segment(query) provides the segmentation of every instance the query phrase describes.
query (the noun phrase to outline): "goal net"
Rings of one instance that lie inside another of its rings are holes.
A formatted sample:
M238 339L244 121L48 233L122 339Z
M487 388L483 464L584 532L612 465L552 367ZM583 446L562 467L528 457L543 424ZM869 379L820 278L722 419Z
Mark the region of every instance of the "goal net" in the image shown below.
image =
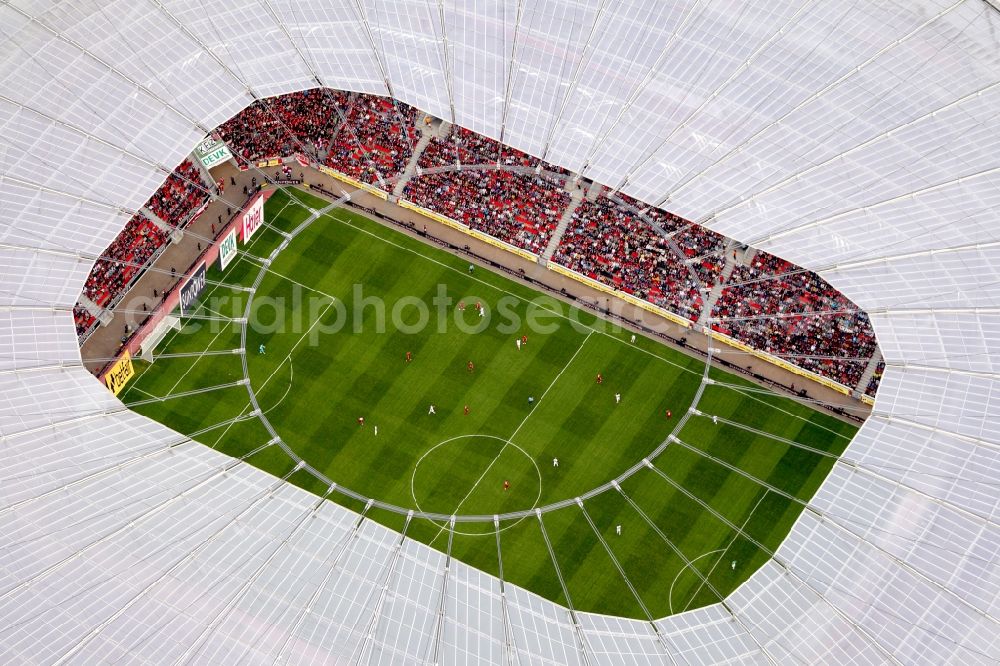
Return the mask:
M140 357L144 360L151 363L154 359L153 354L154 349L162 340L170 330L179 330L181 326L179 318L176 316L168 315L161 320L146 337L141 344L141 352Z

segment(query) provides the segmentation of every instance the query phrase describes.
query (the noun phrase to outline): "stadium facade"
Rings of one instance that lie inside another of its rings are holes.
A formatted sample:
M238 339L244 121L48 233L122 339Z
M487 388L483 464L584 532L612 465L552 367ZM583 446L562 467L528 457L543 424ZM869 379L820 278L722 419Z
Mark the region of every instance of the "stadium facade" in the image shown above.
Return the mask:
M170 663L994 663L1000 659L1000 500L1000 388L996 365L1000 339L1000 12L987 0L884 2L450 2L93 2L7 2L0 6L0 181L3 340L0 487L0 653L4 662L116 661ZM81 366L71 310L93 260L177 163L216 126L258 98L318 86L386 94L814 270L870 313L887 365L875 409L771 562L721 604L650 622L577 613L519 589L189 440L125 408Z

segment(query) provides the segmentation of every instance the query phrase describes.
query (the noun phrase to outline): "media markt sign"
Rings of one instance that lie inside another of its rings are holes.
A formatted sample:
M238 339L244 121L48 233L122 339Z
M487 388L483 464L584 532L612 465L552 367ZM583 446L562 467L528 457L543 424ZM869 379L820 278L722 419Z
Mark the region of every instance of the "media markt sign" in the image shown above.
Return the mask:
M219 246L219 267L220 271L225 270L237 253L237 231L235 227L223 238Z
M228 147L225 143L211 137L207 137L195 150L196 155L206 169L227 161L233 156Z

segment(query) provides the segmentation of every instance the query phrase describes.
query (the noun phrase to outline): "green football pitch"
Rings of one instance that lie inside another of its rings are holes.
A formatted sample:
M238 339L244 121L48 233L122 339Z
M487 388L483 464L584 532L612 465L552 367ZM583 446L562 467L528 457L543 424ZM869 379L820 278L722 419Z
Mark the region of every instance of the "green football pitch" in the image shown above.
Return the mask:
M857 428L714 367L707 374L704 361L612 325L515 282L362 216L339 208L311 215L328 204L303 192L275 192L265 208L267 223L223 273L213 266L195 314L160 344L154 364L137 361L137 376L121 395L129 406L209 446L347 507L485 571L505 580L575 609L637 618L660 617L720 601L768 560ZM252 297L244 342L239 321ZM420 514L458 515L453 530L447 520ZM294 456L274 442L270 425ZM244 378L248 377L259 412L255 411ZM498 539L492 516L501 515ZM370 509L358 495L378 501Z

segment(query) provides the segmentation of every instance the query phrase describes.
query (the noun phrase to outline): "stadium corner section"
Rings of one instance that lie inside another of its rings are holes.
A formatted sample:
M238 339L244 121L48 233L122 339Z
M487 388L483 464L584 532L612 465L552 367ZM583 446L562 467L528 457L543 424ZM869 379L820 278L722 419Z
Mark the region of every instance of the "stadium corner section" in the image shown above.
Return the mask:
M191 310L191 305L196 302L206 286L208 267L217 262L221 271L239 254L239 245L245 245L264 224L264 203L278 190L265 184L259 188L257 193L248 199L239 212L217 232L211 243L193 261L169 290L165 291L158 306L139 324L135 331L122 345L114 357L97 373L101 381L116 396L135 374L131 360L145 351L142 346L169 314L179 308L182 316Z

